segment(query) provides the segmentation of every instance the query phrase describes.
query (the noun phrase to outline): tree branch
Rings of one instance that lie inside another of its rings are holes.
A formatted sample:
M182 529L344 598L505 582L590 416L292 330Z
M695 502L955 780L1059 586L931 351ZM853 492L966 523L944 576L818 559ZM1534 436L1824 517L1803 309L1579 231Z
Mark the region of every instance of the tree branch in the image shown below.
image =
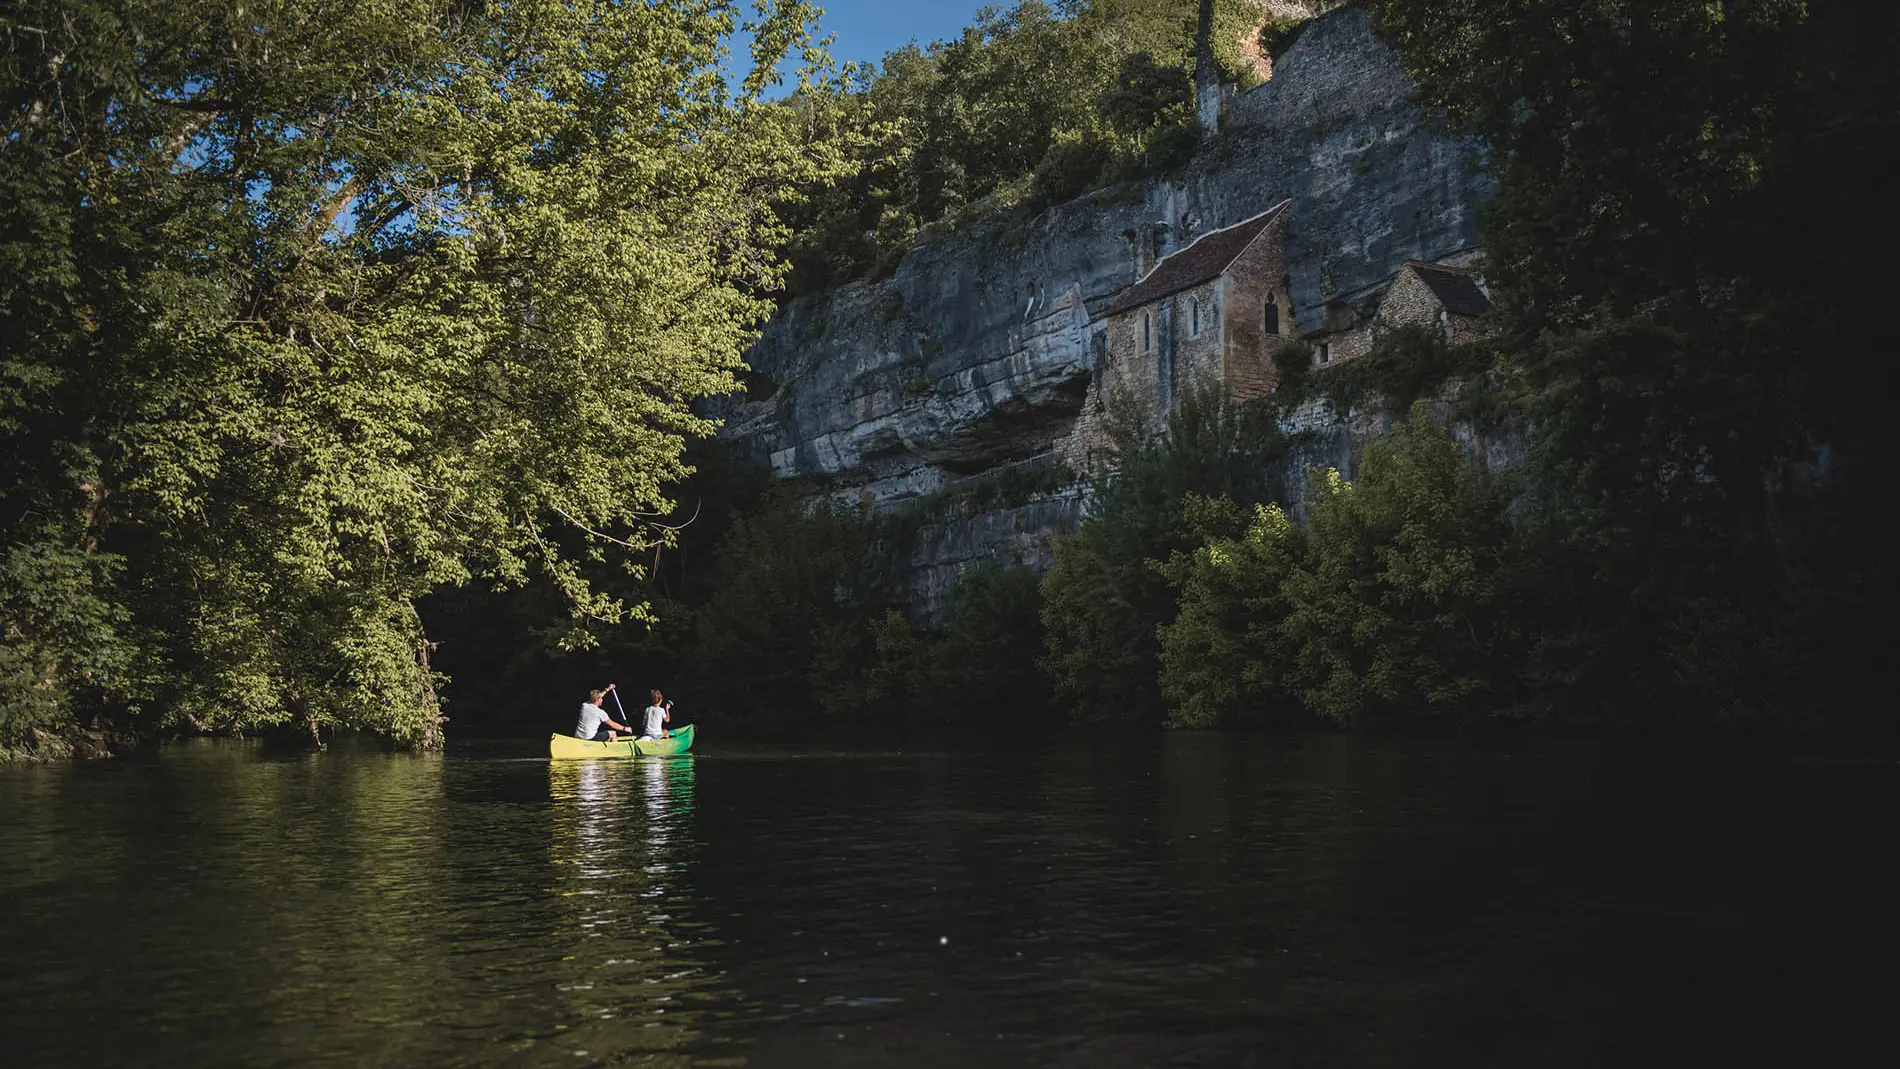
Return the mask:
M639 545L613 537L590 527L557 505L549 505L552 509L574 526L591 536L637 552L643 552L648 549L656 548L661 543L650 543Z
M352 175L337 192L322 212L313 220L307 235L307 249L315 246L328 231L344 208L362 192L364 184L360 176Z

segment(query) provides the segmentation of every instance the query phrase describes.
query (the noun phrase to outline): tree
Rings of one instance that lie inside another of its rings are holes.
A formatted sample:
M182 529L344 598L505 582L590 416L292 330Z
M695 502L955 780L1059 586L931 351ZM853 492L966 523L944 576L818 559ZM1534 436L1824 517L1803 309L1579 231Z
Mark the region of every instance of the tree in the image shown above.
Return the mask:
M1185 512L1191 494L1250 504L1268 499L1275 488L1266 475L1285 449L1285 440L1264 409L1233 404L1216 385L1200 384L1188 390L1169 418L1167 434L1153 438L1125 400L1111 410L1115 466L1097 479L1088 510L1076 534L1054 541L1054 562L1043 583L1046 666L1052 677L1057 698L1075 720L1161 722L1164 710L1158 683L1161 648L1158 630L1175 615L1176 592L1166 576L1152 564L1193 548L1197 541Z
M1891 5L1849 0L1482 3L1477 0L1374 0L1375 27L1399 50L1425 101L1487 144L1500 184L1485 227L1486 271L1501 305L1498 374L1516 422L1530 430L1534 495L1524 579L1543 591L1533 663L1555 716L1646 722L1838 723L1839 709L1865 709L1880 691L1865 667L1880 656L1871 636L1891 632L1900 582L1889 546L1899 534L1882 491L1854 475L1897 463L1884 392L1867 389L1861 363L1886 347L1884 283L1857 266L1862 249L1892 244L1897 220L1873 149L1900 129L1900 84L1891 71L1900 33Z
M907 622L889 616L897 606L891 541L871 520L833 504L807 505L784 493L753 515L738 518L718 551L709 599L697 609L692 673L706 704L754 718L795 715L838 722L894 697L915 657Z
M1305 537L1278 505L1256 505L1250 518L1228 501L1193 498L1186 509L1190 525L1206 540L1191 552L1175 554L1162 571L1180 592L1177 617L1161 628L1161 689L1169 704L1168 727L1207 728L1272 717L1282 723L1297 719L1298 698L1290 684L1294 677L1292 649L1280 630L1288 611L1284 585L1305 554Z
M1016 724L1038 720L1048 701L1048 682L1037 661L1042 645L1040 576L1025 566L991 557L972 564L960 574L951 595L945 628L931 647L931 687L923 697L925 708L940 720L973 728L994 724L999 714Z
M1170 113L1185 113L1191 103L1193 88L1189 72L1178 63L1161 63L1148 53L1132 53L1123 57L1116 81L1102 96L1101 107L1104 118L1117 133L1130 138L1139 138L1150 132Z
M848 145L856 170L850 181L811 188L809 208L800 216L795 292L804 293L876 270L891 270L923 227L954 221L970 212L1021 205L1031 213L1101 186L1174 167L1197 140L1186 90L1194 59L1197 7L1170 0L1023 0L980 10L972 24L954 39L894 49L877 68L852 68L811 95L812 129ZM1219 0L1215 5L1215 54L1225 78L1246 82L1254 76L1239 43L1261 20L1255 0Z
M6 138L0 142L0 440L0 523L6 527L4 742L47 723L47 694L81 715L106 707L148 729L184 721L232 731L294 721L312 732L355 726L421 745L438 741L436 682L415 600L446 583L550 581L566 592L576 619L638 620L644 609L593 593L578 561L610 549L653 547L686 440L711 430L690 403L724 391L780 277L781 209L799 188L836 168L827 144L802 141L787 109L760 100L782 55L806 46L813 9L797 0L767 0L754 21L753 72L735 94L721 72L739 9L733 2L425 4L383 2L330 6L25 1L3 15ZM56 576L55 593L34 590L36 568Z
M1501 622L1499 576L1510 545L1510 529L1499 487L1479 473L1420 405L1385 438L1367 445L1361 478L1350 484L1330 470L1316 474L1306 553L1286 574L1280 594L1286 611L1278 626L1304 699L1313 712L1354 728L1447 722L1466 726L1494 712L1509 696L1509 645Z

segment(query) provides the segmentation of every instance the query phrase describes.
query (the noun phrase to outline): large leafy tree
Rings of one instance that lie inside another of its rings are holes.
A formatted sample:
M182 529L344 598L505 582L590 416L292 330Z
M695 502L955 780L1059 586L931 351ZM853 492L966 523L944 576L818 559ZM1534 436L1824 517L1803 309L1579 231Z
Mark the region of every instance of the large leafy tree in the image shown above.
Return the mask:
M1526 626L1545 636L1530 664L1569 716L1635 719L1782 716L1796 711L1809 723L1866 705L1853 686L1893 625L1892 509L1866 475L1896 462L1883 391L1866 389L1866 362L1886 350L1884 274L1864 270L1865 250L1891 247L1897 217L1876 154L1900 126L1900 80L1893 77L1900 18L1892 4L1857 0L1372 0L1375 23L1416 77L1422 99L1489 144L1500 185L1486 225L1487 270L1502 306L1501 370L1531 436L1539 494L1526 510L1536 563L1522 576L1549 610Z
M576 618L624 619L643 610L589 590L579 557L655 543L685 441L710 431L690 403L724 390L779 278L780 208L792 191L832 171L827 146L799 138L789 113L760 99L783 55L806 45L813 8L796 0L763 0L749 15L731 0L290 3L201 0L20 0L0 14L5 135L0 142L0 553L0 745L24 743L102 710L147 728L184 720L223 730L295 721L313 731L348 725L427 745L439 739L435 684L416 598L444 584L545 578L566 592ZM755 73L730 87L725 41L750 18Z
M1162 687L1171 705L1170 726L1203 727L1262 715L1297 723L1300 710L1356 729L1446 723L1465 725L1510 709L1516 653L1508 620L1508 567L1514 545L1501 484L1475 470L1422 403L1386 437L1367 445L1361 478L1349 483L1331 469L1313 472L1308 525L1300 530L1278 506L1258 506L1247 521L1226 501L1198 501L1190 511L1206 534L1202 546L1172 558L1165 570L1181 589L1178 617L1162 629Z
M1353 728L1439 721L1466 725L1502 710L1515 660L1505 628L1500 579L1511 544L1503 491L1496 482L1477 472L1421 404L1385 438L1367 445L1360 479L1349 483L1330 470L1317 474L1305 557L1286 572L1279 594L1286 613L1277 626L1280 648L1290 652L1289 673L1312 711Z

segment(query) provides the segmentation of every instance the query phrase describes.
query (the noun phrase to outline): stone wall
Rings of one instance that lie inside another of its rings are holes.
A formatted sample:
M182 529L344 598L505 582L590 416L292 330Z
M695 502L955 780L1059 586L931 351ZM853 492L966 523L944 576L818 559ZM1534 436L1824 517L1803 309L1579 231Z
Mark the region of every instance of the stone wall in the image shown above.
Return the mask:
M1476 245L1476 215L1490 188L1471 145L1442 135L1408 99L1411 86L1394 56L1372 36L1363 11L1349 6L1315 20L1280 60L1273 80L1233 99L1224 128L1180 171L1133 191L1102 191L1030 217L1004 211L911 249L890 278L853 283L789 303L747 358L760 379L778 385L768 398L735 399L717 410L737 451L771 463L781 475L810 477L842 497L890 508L996 466L1048 455L1075 434L1105 343L1094 313L1135 280L1140 236L1159 234L1164 256L1182 241L1181 219L1198 219L1202 230L1231 225L1291 198L1283 273L1292 278L1290 335L1318 328L1327 297L1377 293L1408 258L1436 259ZM959 520L961 533L941 540L958 554L982 554L985 522ZM1071 507L1051 530L1065 529L1079 512Z
M1230 394L1241 401L1265 397L1274 387L1277 378L1271 362L1272 352L1291 339L1286 333L1267 335L1264 314L1270 294L1279 308L1290 308L1291 298L1287 286L1284 222L1277 222L1237 259L1224 278L1222 380Z
M1103 418L1111 405L1128 405L1151 427L1158 428L1182 390L1199 379L1219 376L1221 369L1220 328L1221 280L1215 279L1109 318L1102 328L1103 348L1085 396L1084 417L1078 419L1073 433L1055 446L1077 472L1094 471L1106 443ZM1195 330L1197 304L1201 329Z
M1473 318L1449 313L1438 297L1413 269L1405 269L1395 278L1379 308L1375 329L1405 326L1426 326L1439 328L1451 344L1459 344L1473 340L1478 336L1479 322Z

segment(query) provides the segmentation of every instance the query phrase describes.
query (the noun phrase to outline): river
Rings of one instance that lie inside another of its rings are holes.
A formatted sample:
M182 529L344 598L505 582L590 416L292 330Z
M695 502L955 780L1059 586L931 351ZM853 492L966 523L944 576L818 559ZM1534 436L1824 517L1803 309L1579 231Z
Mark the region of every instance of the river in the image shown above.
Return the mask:
M1890 872L1900 764L1603 744L1240 738L1181 734L1134 746L1075 737L1004 753L723 748L711 737L692 758L550 764L535 743L458 743L441 758L359 752L281 754L239 743L195 743L103 763L0 769L0 1032L8 1065L1145 1066L1888 1064L1900 879Z

